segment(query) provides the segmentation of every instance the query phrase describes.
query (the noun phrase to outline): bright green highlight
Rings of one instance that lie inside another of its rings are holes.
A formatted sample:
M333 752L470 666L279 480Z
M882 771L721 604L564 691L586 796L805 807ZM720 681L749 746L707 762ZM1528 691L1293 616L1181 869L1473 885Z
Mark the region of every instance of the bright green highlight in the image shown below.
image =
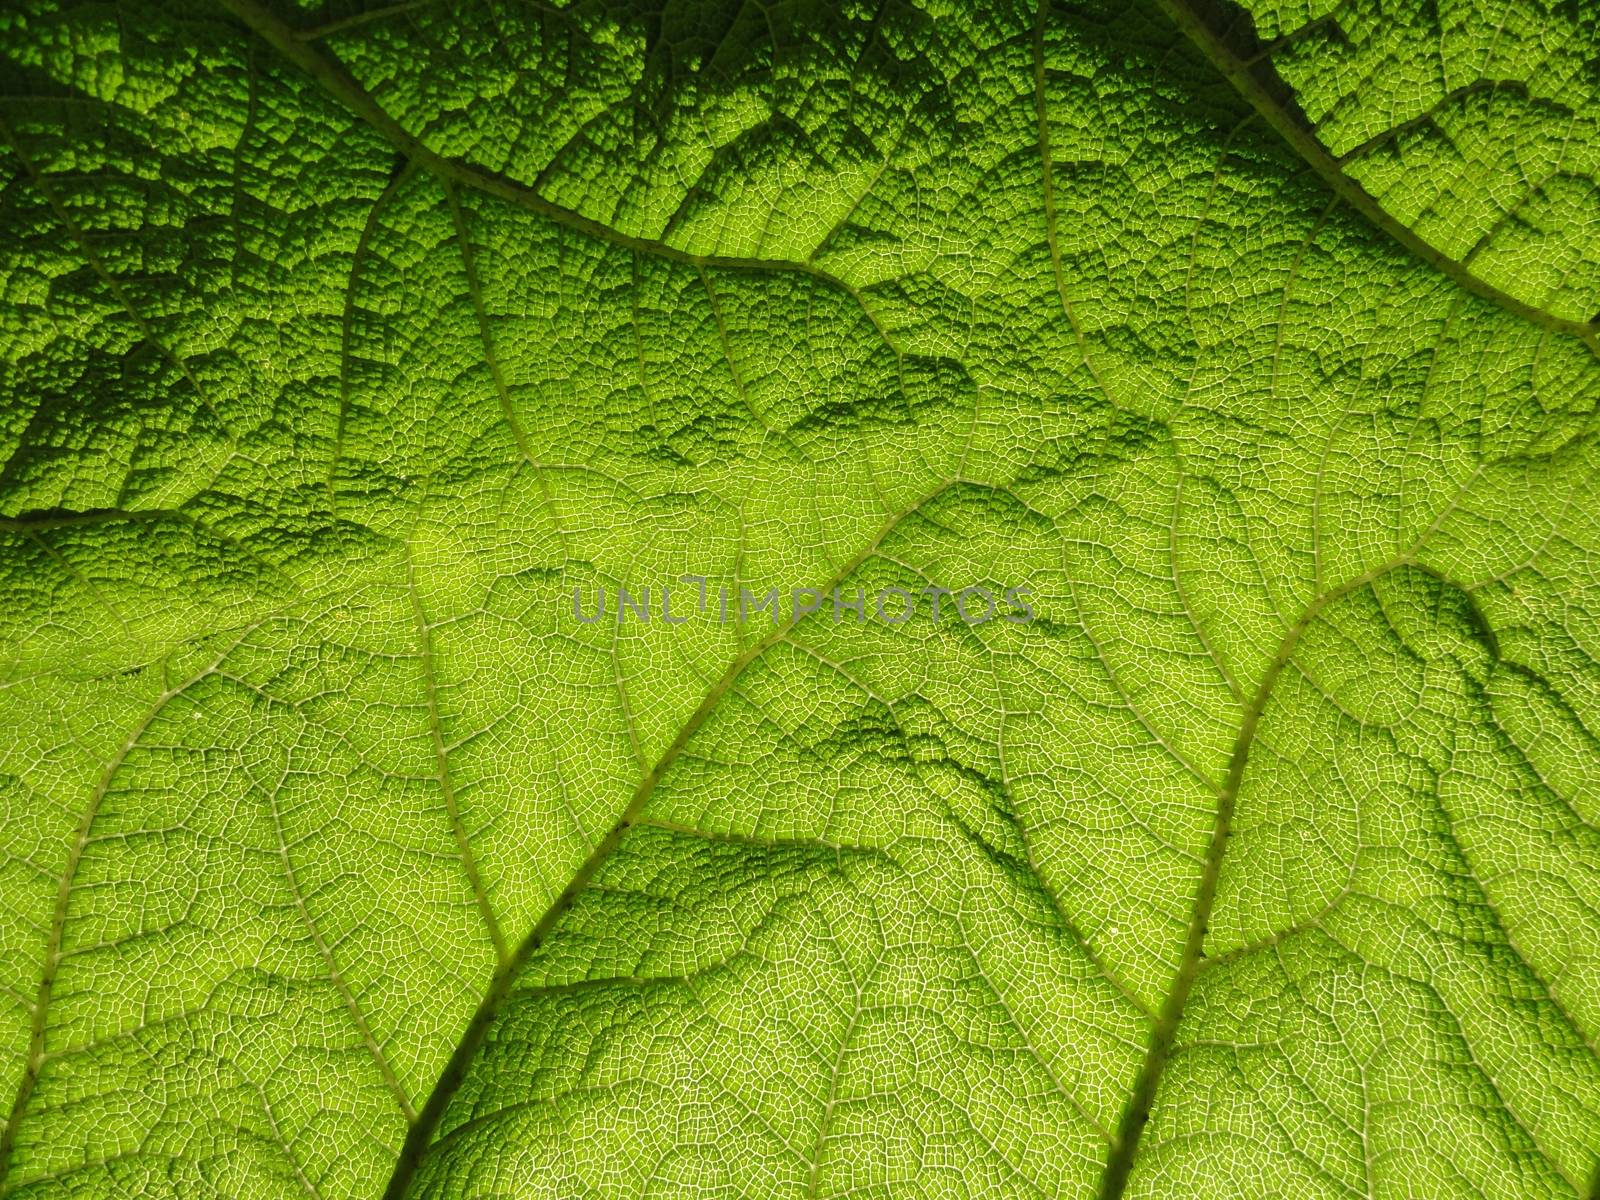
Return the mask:
M1211 4L1050 4L407 3L374 7L23 2L0 15L0 267L5 384L0 433L0 1196L12 1198L912 1198L1593 1200L1600 1149L1600 400L1591 23L1486 2L1388 12L1249 4L1256 32ZM1032 584L1033 623L577 624L571 594L688 574L787 590Z

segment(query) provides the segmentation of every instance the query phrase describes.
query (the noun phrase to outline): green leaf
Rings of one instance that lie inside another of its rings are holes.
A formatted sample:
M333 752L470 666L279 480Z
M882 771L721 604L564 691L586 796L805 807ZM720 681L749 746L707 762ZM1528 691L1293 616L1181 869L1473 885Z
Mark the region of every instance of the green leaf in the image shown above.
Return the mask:
M1227 7L1183 1L1049 4L404 3L371 7L18 2L0 16L0 238L6 398L0 406L0 965L0 1193L10 1197L1177 1197L1591 1198L1600 1184L1600 368L1592 23L1574 6ZM932 619L922 588L1029 587L1033 620ZM720 587L780 593L778 619L717 620ZM616 589L653 590L654 621L615 619ZM897 586L919 604L903 624L878 618L872 595ZM818 612L792 620L793 588L823 595Z
M1600 201L1600 73L1600 27L1577 5L1506 3L1455 7L1415 4L1380 13L1376 5L1251 3L1247 5L1257 31L1247 57L1292 89L1283 102L1346 175L1447 259L1445 270L1469 285L1478 280L1556 320L1593 323L1600 286L1600 231L1591 217ZM1232 27L1232 40L1242 47L1241 24Z

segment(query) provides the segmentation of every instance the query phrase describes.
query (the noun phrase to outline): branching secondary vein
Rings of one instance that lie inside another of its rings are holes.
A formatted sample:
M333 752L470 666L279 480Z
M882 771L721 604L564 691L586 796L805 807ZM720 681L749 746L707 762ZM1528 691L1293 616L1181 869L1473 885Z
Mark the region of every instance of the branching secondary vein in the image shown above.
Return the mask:
M1230 838L1236 802L1260 721L1281 673L1291 659L1304 632L1330 604L1370 584L1406 561L1393 560L1358 576L1314 599L1284 635L1244 714L1231 755L1226 779L1218 796L1213 823L1178 968L1163 1005L1107 1161L1100 1188L1100 1200L1121 1200L1192 988L1204 961L1204 947L1222 866Z
M496 970L484 997L406 1139L384 1195L386 1200L398 1200L407 1195L451 1098L459 1088L492 1023L508 998L518 971L532 957L595 874L617 849L630 827L637 822L660 781L745 670L771 648L791 636L791 628L781 625L746 649L717 680L651 770L640 781L618 820L598 843L537 922L513 955ZM869 543L818 590L830 591L873 556L881 544L904 520L936 499L953 485L946 481L891 518L879 530Z

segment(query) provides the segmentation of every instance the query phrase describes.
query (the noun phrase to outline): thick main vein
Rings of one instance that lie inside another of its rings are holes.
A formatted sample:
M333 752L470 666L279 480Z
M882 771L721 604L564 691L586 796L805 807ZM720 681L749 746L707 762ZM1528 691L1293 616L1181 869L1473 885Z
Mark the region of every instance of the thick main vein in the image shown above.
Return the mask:
M553 202L530 187L505 176L438 153L391 116L335 57L304 39L257 0L221 0L224 7L283 56L313 78L330 95L392 143L407 158L442 181L474 189L543 216L554 223L602 241L640 253L701 268L794 273L809 276L850 296L892 352L902 353L853 284L807 261L741 256L695 254L657 239L629 234Z
M1395 217L1330 155L1300 116L1273 93L1283 87L1270 65L1241 57L1216 30L1206 14L1207 6L1194 0L1156 0L1163 12L1305 163L1345 203L1414 256L1448 277L1460 286L1539 327L1579 338L1594 352L1600 355L1600 323L1558 317L1512 296L1471 271L1465 264L1448 256Z
M443 1070L427 1102L407 1134L383 1200L399 1200L406 1195L434 1137L448 1104L464 1080L491 1024L510 995L515 978L604 863L614 854L628 830L637 822L659 783L746 669L770 649L792 635L793 625L779 625L740 654L713 684L656 763L640 780L618 819L594 847L513 954L495 971L484 997ZM955 481L946 481L900 512L890 516L864 548L816 590L830 592L866 562L901 523L949 489Z

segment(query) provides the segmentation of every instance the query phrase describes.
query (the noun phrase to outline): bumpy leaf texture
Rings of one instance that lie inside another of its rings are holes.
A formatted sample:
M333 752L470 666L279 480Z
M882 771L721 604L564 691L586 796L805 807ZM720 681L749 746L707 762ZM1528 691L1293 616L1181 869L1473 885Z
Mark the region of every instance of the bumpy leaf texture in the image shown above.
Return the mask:
M435 1198L1591 1197L1600 1149L1600 274L1600 20L1584 0L1046 0L1042 3L407 0L385 5L12 0L0 17L0 260L5 378L0 421L0 897L0 1191L7 1197ZM841 619L577 623L570 596L691 576L784 590L1032 584L1033 623Z

